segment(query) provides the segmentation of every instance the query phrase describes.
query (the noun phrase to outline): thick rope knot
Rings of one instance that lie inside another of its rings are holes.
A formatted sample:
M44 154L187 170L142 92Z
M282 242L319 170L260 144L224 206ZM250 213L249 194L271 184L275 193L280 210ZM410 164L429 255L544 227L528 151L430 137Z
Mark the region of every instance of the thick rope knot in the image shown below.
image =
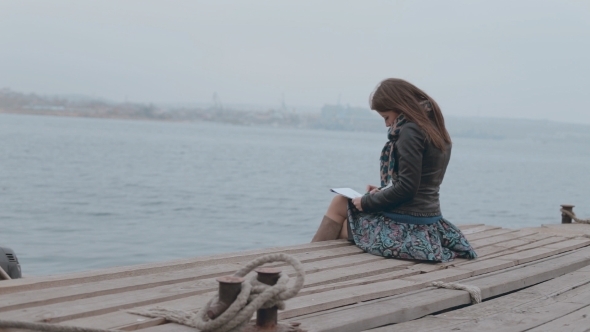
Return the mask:
M573 211L568 211L562 208L560 210L561 213L566 215L573 219L576 223L589 224L590 224L590 219L581 219L577 218L577 217Z
M214 319L209 319L207 312L212 304L218 300L217 294L197 313L156 307L143 311L129 311L133 313L154 318L164 318L170 321L196 328L205 332L227 332L240 331L243 326L247 324L256 310L276 306L283 311L285 307L284 301L295 296L303 286L305 273L301 264L298 260L287 254L278 253L263 256L248 263L245 267L233 274L237 277L244 277L258 267L268 263L281 261L289 264L295 269L296 277L294 286L288 287L289 278L287 274L282 273L275 285L267 285L258 281L254 275L246 282L242 283L242 288L235 301L219 316Z
M472 304L477 304L482 302L482 297L480 288L476 286L462 284L454 283L446 283L438 281L431 284L433 287L451 289L460 290L464 290L468 292L471 298Z

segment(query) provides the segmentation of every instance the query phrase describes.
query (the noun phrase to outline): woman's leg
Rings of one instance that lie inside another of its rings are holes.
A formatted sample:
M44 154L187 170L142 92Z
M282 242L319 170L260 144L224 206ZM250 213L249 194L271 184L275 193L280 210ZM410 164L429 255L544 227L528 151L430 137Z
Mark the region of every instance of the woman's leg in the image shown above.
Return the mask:
M347 219L348 200L349 199L341 195L336 195L331 202L325 215L315 235L312 240L312 242L339 239L339 238L346 239L347 237L347 227L343 227L344 223Z

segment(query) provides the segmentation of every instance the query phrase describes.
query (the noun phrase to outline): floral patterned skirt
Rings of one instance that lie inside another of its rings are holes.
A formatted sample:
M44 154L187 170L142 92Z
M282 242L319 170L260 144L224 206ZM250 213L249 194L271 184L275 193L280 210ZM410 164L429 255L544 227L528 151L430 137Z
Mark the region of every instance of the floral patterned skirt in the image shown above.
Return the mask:
M367 213L359 211L350 202L348 210L348 221L355 244L364 251L376 255L395 258L423 260L439 262L446 262L457 258L477 259L477 255L465 237L457 227L443 218L433 224L423 225L398 222L379 213Z

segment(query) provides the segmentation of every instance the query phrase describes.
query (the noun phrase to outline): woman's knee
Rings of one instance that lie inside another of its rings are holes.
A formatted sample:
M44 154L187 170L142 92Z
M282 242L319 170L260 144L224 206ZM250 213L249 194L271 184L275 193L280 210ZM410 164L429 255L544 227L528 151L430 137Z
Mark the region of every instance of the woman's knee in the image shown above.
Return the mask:
M347 206L348 202L349 199L342 195L338 194L334 196L332 201L337 203L338 204Z
M344 196L340 195L335 195L330 204L329 211L331 215L335 215L339 217L338 219L345 218L347 217L348 202L348 198Z

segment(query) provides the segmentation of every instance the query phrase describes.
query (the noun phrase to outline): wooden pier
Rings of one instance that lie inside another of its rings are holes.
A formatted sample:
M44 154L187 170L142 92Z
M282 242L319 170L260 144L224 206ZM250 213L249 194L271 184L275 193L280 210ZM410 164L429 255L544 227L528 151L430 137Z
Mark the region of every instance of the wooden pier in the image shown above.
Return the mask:
M475 260L458 259L449 263L436 264L383 258L365 253L347 241L338 240L212 256L54 276L0 281L0 320L37 322L129 331L159 332L196 331L190 327L168 322L161 318L149 318L128 312L157 306L195 312L217 293L218 284L214 278L232 274L253 259L268 253L287 253L301 261L306 273L305 286L296 297L286 301L286 310L278 312L280 323L299 322L302 329L309 331L484 331L488 330L517 331L585 331L590 328L590 224L560 224L514 230L480 224L460 226L480 257ZM431 287L434 281L452 282L479 287L484 302L473 305L467 291ZM291 267L274 264L290 276L295 272ZM0 329L0 331L19 331L15 329Z

